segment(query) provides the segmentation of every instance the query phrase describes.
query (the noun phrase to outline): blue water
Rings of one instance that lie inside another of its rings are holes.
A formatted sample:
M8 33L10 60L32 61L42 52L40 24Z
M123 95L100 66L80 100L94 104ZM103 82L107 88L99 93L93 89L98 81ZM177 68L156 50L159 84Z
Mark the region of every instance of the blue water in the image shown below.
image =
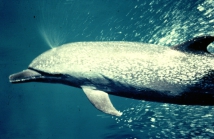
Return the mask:
M26 84L10 84L8 80L8 76L13 73L26 69L29 64L36 56L49 49L68 42L87 41L133 41L157 44L165 46L171 46L187 40L193 37L206 34L210 35L214 35L214 0L200 0L196 1L184 0L179 0L175 1L169 0L128 0L124 1L116 0L94 0L90 1L76 0L46 0L42 1L24 0L11 1L3 0L0 3L0 57L1 55L0 64L0 139L56 139L60 138L79 139L143 139L148 138L152 139L175 138L209 139L214 137L214 107L210 106L184 106L142 101L110 96L112 102L116 108L124 113L122 117L115 117L104 114L92 106L84 94L82 90L68 86L56 84L28 83ZM209 45L212 51L213 46Z

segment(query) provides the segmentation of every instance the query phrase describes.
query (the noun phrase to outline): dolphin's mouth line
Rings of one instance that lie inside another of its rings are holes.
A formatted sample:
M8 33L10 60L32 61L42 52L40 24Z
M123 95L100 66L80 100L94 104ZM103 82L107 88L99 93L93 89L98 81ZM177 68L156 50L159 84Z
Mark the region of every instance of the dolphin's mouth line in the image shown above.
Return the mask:
M46 77L41 74L43 73L40 73L40 72L30 68L27 69L22 71L11 75L9 77L9 81L12 83L27 82L33 80L44 78Z
M50 74L37 70L36 70L32 68L28 68L28 69L22 71L11 75L9 77L9 81L12 83L30 82L34 81L38 81L53 80L59 80L63 77L65 77L61 75L63 74Z
M72 78L72 77L66 74L62 74L58 73L52 74L37 70L29 67L29 68L20 72L13 74L9 76L9 80L10 82L15 84L16 83L21 83L32 82L36 82L53 83L59 83L63 84L70 85L77 87L80 87L76 84L71 83L71 80L76 80L76 78Z

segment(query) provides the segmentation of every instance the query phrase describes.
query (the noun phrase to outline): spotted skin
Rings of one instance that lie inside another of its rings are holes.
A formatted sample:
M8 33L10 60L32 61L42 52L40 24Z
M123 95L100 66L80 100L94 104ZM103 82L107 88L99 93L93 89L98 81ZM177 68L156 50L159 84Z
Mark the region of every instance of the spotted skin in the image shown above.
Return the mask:
M172 47L161 46L150 44L131 42L79 42L66 44L56 48L54 48L42 54L32 61L28 68L43 75L36 78L32 79L33 75L27 80L23 79L23 81L37 81L61 83L81 88L83 86L89 86L93 88L110 94L125 97L159 102L194 105L214 105L214 56L205 49L210 42L214 41L214 37L210 36L201 36L203 37L198 37L179 45ZM13 76L9 77L11 82L20 82L20 79Z

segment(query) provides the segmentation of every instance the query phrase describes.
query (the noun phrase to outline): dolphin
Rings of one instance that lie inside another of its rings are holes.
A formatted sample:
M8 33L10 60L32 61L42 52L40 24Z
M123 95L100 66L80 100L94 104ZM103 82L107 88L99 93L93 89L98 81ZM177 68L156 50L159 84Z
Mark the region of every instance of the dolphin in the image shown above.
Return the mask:
M118 41L100 42L78 42L65 44L47 51L43 53L34 59L27 69L15 74L9 76L10 83L36 82L59 83L79 88L82 88L87 97L94 106L105 113L117 116L121 116L123 113L115 109L110 100L108 94L129 98L149 101L187 105L214 105L214 55L207 51L208 45L214 41L214 36L200 36L187 41L181 44L169 47L160 46L152 44L148 44L135 42Z

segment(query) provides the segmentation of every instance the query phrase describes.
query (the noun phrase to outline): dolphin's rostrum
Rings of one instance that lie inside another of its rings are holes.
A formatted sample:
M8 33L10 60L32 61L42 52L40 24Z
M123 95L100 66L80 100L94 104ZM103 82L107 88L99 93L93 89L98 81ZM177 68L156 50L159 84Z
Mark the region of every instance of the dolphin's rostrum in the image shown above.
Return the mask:
M26 70L12 75L9 78L10 82L14 83L27 82L39 82L60 83L80 88L82 88L91 103L98 109L106 113L113 115L120 116L122 113L116 110L109 99L108 94L130 98L159 102L190 105L214 105L214 56L207 51L207 46L214 41L214 36L200 36L192 39L179 45L168 47L163 47L151 44L147 44L132 42L79 42L66 44L48 51L35 58Z

